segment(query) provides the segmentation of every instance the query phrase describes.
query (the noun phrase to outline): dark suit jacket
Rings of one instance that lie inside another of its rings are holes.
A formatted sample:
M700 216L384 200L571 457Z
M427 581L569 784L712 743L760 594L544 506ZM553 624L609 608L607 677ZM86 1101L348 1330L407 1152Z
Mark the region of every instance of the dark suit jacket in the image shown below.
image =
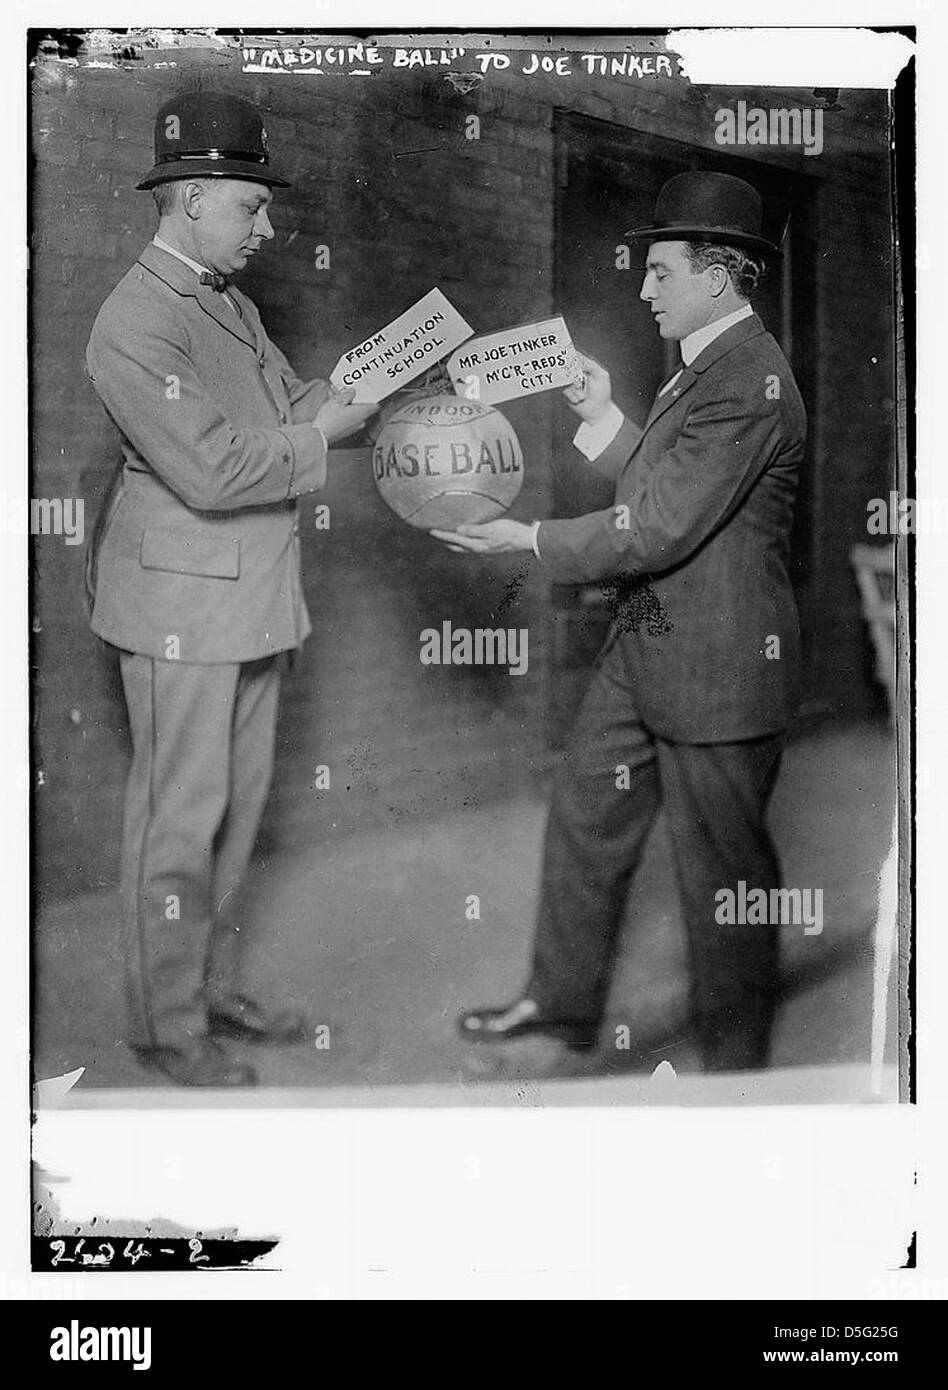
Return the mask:
M237 290L231 290L244 319L178 259L151 243L101 306L87 348L87 372L122 437L123 473L99 538L92 630L117 647L163 659L173 651L182 662L244 662L297 646L311 630L300 581L297 496L324 485L326 462L322 436L310 423L330 390L323 381L302 382L266 334L254 304Z
M626 516L612 508L574 518L543 521L537 534L540 558L552 580L566 582L638 579L648 590L629 587L615 623L618 640L627 643L634 698L643 721L661 738L694 743L738 741L786 729L798 696L800 644L797 610L788 573L789 543L798 473L805 442L805 411L788 362L756 314L728 328L689 365L669 392L656 398L643 430L628 420L594 466L615 480L615 505L628 507L628 527L616 524ZM768 643L779 638L779 658L767 658Z

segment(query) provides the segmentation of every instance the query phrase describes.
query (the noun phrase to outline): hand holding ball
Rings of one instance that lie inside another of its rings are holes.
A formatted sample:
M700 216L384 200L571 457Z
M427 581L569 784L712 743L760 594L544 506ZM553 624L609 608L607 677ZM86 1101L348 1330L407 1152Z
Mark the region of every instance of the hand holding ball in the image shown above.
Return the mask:
M437 528L451 532L464 523L481 523L500 517L516 499L523 482L523 456L517 436L505 417L493 408L451 394L415 400L397 410L384 426L373 449L373 472L380 494L389 507L411 526L426 530Z

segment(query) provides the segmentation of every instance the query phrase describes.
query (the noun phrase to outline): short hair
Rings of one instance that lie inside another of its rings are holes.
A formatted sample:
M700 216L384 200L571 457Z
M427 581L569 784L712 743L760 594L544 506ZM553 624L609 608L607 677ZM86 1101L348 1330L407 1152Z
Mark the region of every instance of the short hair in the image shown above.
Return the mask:
M766 271L766 263L762 258L751 255L742 249L731 245L689 241L684 243L685 253L691 265L692 273L698 273L715 265L721 265L725 268L736 291L745 300L756 291L760 280Z
M198 177L194 178L169 180L152 187L152 195L160 218L173 211L176 203L180 186L187 182L195 182L206 188L213 180L209 177Z
M163 217L173 210L177 197L176 181L167 181L153 187L152 194L159 217Z

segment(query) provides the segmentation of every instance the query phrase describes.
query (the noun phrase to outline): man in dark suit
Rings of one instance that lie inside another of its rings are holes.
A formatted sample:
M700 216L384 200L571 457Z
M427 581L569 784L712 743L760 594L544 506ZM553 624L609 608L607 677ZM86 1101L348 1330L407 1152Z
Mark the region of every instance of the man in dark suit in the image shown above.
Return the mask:
M321 380L302 382L265 332L255 306L229 281L273 234L267 211L274 187L287 183L271 170L261 117L247 102L220 94L190 93L164 103L155 120L155 166L138 187L154 190L160 217L158 233L101 307L88 342L87 369L121 437L122 459L89 560L95 579L92 629L118 650L134 748L125 802L122 860L130 1043L143 1061L182 1085L252 1085L255 1071L228 1058L220 1039L285 1042L306 1039L311 1025L298 1011L267 1012L243 983L241 949L246 943L232 907L249 859L271 780L277 711L284 658L311 630L301 585L297 498L325 484L328 445L358 430L375 407L356 405Z
M682 365L660 390L641 429L612 404L608 373L585 358L585 381L565 394L582 421L575 443L615 483L614 507L586 515L525 525L507 519L434 535L453 547L484 553L533 549L546 576L557 582L617 581L629 600L611 627L557 776L545 845L541 896L531 976L522 996L506 1007L471 1011L460 1019L461 1035L473 1041L495 1041L532 1033L553 1034L578 1047L594 1043L601 1023L629 880L660 805L666 810L689 943L693 1017L703 1065L712 1071L765 1065L777 986L777 925L720 924L720 890L776 889L780 871L764 818L797 695L800 655L797 612L788 572L789 541L806 418L789 364L748 303L765 256L778 250L761 236L761 204L754 188L726 174L687 173L668 181L659 196L653 225L628 234L649 244L641 298L649 304L662 337L680 342Z

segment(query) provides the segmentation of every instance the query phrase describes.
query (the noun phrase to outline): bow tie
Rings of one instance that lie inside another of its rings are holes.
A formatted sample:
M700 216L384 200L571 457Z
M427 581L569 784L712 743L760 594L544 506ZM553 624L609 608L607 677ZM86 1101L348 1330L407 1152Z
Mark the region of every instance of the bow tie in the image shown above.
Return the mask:
M200 284L207 285L217 292L222 292L228 287L228 280L226 276L210 271L205 270L200 275Z

